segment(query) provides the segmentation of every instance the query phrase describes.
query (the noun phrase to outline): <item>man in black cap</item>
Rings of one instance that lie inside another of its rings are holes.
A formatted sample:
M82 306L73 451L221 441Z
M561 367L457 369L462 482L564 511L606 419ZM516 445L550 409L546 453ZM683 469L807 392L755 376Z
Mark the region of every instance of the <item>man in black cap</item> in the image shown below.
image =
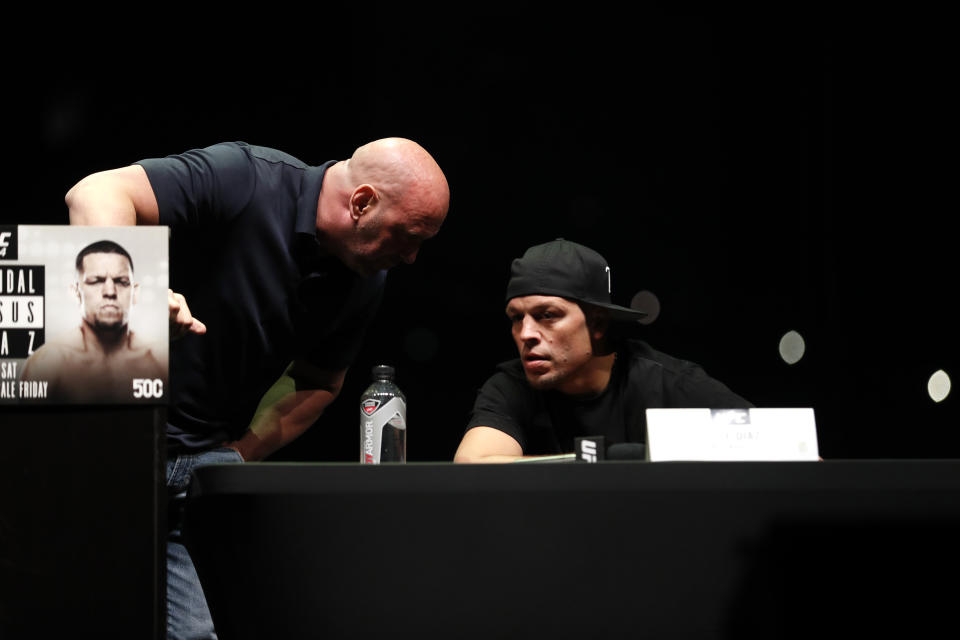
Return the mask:
M573 452L575 437L603 435L606 445L645 441L645 409L677 407L698 408L747 408L753 405L707 374L699 365L658 352L644 342L627 336L621 329L644 319L646 313L611 304L611 270L603 256L589 248L563 238L529 248L522 257L513 261L505 306L520 358L501 363L479 391L466 431L455 455L454 462L511 462L523 457Z

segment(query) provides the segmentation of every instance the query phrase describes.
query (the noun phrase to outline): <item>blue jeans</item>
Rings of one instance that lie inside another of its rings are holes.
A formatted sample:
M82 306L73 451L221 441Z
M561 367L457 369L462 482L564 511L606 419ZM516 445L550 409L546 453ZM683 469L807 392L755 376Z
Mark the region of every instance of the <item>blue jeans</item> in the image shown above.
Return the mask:
M213 640L217 638L210 612L193 563L181 537L183 508L186 498L192 470L201 465L215 463L241 463L243 458L234 450L227 447L193 454L185 454L171 457L167 460L166 479L168 498L167 579L167 640L183 640L208 639Z

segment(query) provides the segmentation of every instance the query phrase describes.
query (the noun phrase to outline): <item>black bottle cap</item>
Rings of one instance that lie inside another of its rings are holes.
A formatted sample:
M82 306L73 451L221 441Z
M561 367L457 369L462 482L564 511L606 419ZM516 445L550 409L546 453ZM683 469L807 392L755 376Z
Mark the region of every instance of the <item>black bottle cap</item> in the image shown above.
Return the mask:
M387 365L377 365L372 368L372 375L374 379L394 379L395 371L394 367Z

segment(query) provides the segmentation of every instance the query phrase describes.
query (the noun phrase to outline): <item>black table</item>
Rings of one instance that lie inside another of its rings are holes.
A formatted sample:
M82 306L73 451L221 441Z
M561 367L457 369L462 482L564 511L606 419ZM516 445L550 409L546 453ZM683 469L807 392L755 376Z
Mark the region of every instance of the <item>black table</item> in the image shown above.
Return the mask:
M203 581L221 639L374 637L477 638L528 637L780 638L895 631L941 632L952 626L960 555L960 460L877 460L772 463L612 462L458 466L450 464L381 465L269 463L209 466L196 470L184 533Z

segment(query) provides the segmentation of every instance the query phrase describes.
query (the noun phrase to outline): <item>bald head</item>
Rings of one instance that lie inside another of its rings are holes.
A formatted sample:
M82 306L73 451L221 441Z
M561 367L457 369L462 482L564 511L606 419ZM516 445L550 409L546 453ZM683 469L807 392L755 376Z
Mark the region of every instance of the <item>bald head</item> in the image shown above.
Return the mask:
M404 262L413 263L422 242L436 235L446 216L449 206L449 187L443 172L432 156L417 143L405 138L392 137L376 140L358 147L350 158L328 169L318 207L318 239L323 247L357 272L367 274Z
M425 149L415 142L406 138L391 137L373 141L357 148L347 163L348 176L353 185L370 184L379 191L381 195L403 210L409 213L439 217L440 221L445 217L449 204L449 189L445 176L436 161Z

